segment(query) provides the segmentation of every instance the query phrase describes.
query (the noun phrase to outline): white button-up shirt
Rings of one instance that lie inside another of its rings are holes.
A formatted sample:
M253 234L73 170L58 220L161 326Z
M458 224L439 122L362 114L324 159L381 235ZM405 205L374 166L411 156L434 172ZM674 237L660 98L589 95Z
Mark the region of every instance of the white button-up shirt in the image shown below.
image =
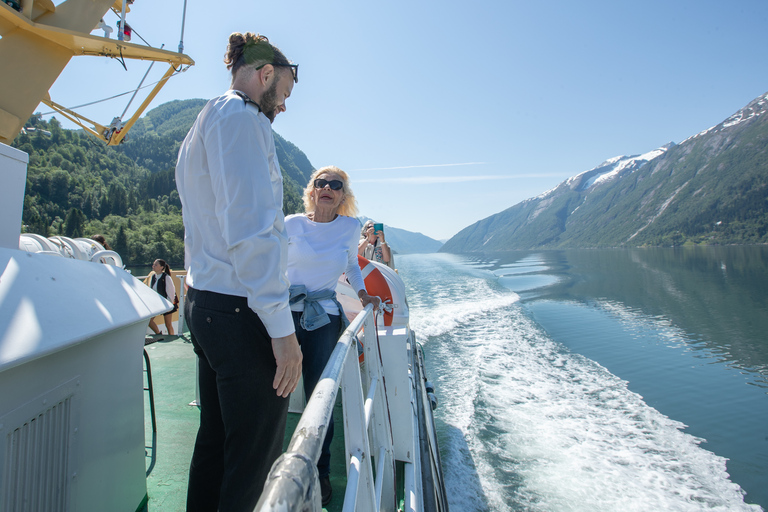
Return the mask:
M286 272L287 243L282 208L283 186L270 123L267 117L230 90L222 96L210 100L200 113L181 146L176 169L176 181L182 205L185 230L185 266L188 272L187 283L195 289L247 297L249 307L257 313L272 338L287 336L295 331L288 303L289 284Z

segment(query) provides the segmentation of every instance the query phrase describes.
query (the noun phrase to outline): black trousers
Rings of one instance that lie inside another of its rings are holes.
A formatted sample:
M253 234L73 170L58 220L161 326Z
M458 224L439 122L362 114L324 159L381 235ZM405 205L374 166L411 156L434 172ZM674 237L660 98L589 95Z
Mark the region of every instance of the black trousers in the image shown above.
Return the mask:
M248 307L246 298L190 289L184 305L195 353L199 356L200 424L190 468L186 510L193 512L219 512L252 511L258 500L272 464L281 453L289 400L278 396L272 386L276 368L270 337L258 316Z

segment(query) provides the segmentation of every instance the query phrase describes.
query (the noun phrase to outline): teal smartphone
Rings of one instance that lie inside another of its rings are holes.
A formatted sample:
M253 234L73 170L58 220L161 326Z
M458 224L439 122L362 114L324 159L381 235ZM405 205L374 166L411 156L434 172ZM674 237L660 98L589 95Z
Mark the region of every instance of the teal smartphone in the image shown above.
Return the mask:
M383 223L374 223L374 233L381 231L383 232Z

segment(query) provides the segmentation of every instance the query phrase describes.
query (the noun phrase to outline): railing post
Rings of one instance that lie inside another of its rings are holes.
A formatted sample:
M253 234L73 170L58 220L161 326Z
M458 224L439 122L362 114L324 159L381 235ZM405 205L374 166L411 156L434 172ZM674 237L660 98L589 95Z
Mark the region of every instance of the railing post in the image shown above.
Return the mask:
M393 441L386 386L386 382L382 366L381 352L375 319L371 316L365 322L366 343L364 343L366 384L375 381L379 384L374 400L371 422L369 428L376 457L376 466L384 470L376 474L377 500L377 510L388 512L394 512L396 508L395 467ZM377 460L383 455L383 460Z
M356 350L349 350L343 370L341 383L344 415L344 433L347 456L347 465L348 483L343 510L350 511L372 512L376 510L373 475L370 444L365 422L363 389L358 358ZM366 331L366 341L369 339ZM356 480L357 485L351 485Z
M177 334L183 338L184 333L185 323L184 310L184 306L186 298L185 288L184 284L186 275L179 275L180 285L180 289L177 294L179 297L178 311Z

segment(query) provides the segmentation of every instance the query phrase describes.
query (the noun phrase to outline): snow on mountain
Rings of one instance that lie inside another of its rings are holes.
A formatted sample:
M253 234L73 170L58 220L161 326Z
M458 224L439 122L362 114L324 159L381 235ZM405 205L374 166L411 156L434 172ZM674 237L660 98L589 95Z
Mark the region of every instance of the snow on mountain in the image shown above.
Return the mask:
M587 183L583 188L588 188L594 185L606 182L620 174L624 169L629 169L633 170L650 161L664 154L671 145L668 145L635 157L629 157L622 160L618 161L613 170L596 176Z
M570 177L544 193L521 202L465 228L445 243L441 251L453 253L546 248L591 247L619 247L623 246L737 243L768 243L768 235L765 231L765 204L768 134L768 94L763 94L725 120L677 145L672 143L639 155L613 157L593 168Z
M524 200L523 204L532 201L540 201L553 194L561 188L565 187L575 190L585 191L597 185L605 183L621 175L632 172L648 162L662 155L675 144L671 142L664 146L640 155L630 156L623 155L610 158L597 166L567 179L556 186L534 197Z
M632 172L641 166L654 159L664 154L675 143L670 143L662 147L640 155L630 156L619 156L611 158L594 168L579 174L566 180L563 184L573 189L586 190L596 185L604 183L622 174L626 171ZM546 193L538 197L546 197Z
M681 144L705 135L711 132L715 132L730 128L762 115L768 112L768 92L766 94L754 100L721 123L696 134L684 140Z

